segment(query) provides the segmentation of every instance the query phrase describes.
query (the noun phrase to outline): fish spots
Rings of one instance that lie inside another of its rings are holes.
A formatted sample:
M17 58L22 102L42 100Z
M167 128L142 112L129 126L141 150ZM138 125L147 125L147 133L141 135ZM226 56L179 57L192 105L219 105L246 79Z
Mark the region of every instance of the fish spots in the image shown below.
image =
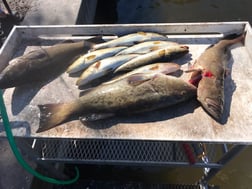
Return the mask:
M151 66L150 70L158 70L159 69L159 65L156 65L152 67Z
M95 65L94 67L97 69L99 69L99 68L101 64L101 62L99 60Z
M146 36L148 34L144 32L136 32L140 35L142 35Z
M165 56L165 50L164 49L159 52L159 56Z
M87 57L87 60L91 60L95 58L97 56L95 55L91 55Z

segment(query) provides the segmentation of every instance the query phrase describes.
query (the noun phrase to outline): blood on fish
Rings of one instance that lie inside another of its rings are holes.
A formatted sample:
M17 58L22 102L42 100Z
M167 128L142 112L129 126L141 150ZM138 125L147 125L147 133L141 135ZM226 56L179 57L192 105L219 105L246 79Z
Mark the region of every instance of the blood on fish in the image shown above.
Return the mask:
M190 79L189 82L190 83L195 86L197 87L199 83L202 78L202 76L203 75L199 74L198 75Z
M99 68L101 64L101 62L99 61L95 64L95 68L98 69L99 69Z
M207 71L202 74L204 77L213 77L214 76L212 72L211 71Z
M95 58L97 56L95 55L91 55L87 57L87 60L90 60Z

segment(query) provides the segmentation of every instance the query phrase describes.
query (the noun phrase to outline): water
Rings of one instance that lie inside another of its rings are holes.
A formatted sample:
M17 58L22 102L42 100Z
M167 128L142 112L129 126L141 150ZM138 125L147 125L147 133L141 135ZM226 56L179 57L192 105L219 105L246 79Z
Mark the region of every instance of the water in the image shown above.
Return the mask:
M100 0L98 6L98 13L95 22L98 23L146 23L177 22L193 22L224 21L248 21L252 22L252 14L250 14L252 3L250 0L191 0L132 0L112 0L102 1Z
M252 15L251 13L252 1L250 0L188 0L114 0L106 1L100 0L98 4L97 12L95 20L95 23L161 23L190 22L206 22L215 21L219 22L224 21L248 21L252 24ZM223 189L246 189L251 188L252 180L252 165L250 161L252 154L252 147L249 146L240 154L223 168L214 178L210 180L210 184L213 184L219 186ZM198 168L160 168L150 174L143 171L138 170L133 173L130 169L124 170L124 174L131 177L135 175L135 177L140 174L144 175L146 181L153 180L158 182L177 183L187 183L191 184L197 182L203 173L203 170Z

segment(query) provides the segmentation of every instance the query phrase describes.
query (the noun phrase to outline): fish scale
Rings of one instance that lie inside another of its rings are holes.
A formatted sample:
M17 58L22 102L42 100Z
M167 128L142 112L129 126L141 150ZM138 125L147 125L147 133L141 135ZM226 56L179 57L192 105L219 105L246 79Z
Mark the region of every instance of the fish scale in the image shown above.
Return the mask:
M91 89L78 99L67 103L57 104L51 104L39 105L40 111L40 124L37 132L45 131L70 120L95 114L99 117L104 114L111 116L121 114L131 114L149 111L166 107L185 101L196 96L197 88L191 84L179 78L162 74L157 74L153 76L153 74L136 74L106 85L101 85L93 89ZM45 117L47 116L49 111L51 116Z
M238 35L232 35L232 39L228 39L229 36L221 40L217 43L207 48L199 57L195 62L193 66L194 71L191 76L190 82L198 86L197 94L197 98L206 112L210 115L216 120L220 122L222 118L223 112L223 108L225 99L224 94L224 81L228 55L229 51L228 52L228 47L236 43L244 41L244 35L236 36Z

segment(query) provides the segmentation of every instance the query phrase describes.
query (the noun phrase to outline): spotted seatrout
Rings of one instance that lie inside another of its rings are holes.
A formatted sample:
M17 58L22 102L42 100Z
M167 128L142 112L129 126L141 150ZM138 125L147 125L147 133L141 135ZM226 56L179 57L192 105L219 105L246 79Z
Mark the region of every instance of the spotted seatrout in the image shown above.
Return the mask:
M122 46L131 46L137 43L143 42L146 41L163 40L167 40L169 39L165 36L157 33L149 32L138 32L134 33L128 34L112 40L99 44L96 45L92 48L95 49L99 49L111 47Z
M140 55L135 58L132 59L118 67L114 72L114 73L119 72L130 71L138 67L145 65L150 64L154 62L161 61L170 61L174 59L182 56L188 53L189 51L189 47L187 46L177 45L173 45L171 46L165 47L146 54Z

